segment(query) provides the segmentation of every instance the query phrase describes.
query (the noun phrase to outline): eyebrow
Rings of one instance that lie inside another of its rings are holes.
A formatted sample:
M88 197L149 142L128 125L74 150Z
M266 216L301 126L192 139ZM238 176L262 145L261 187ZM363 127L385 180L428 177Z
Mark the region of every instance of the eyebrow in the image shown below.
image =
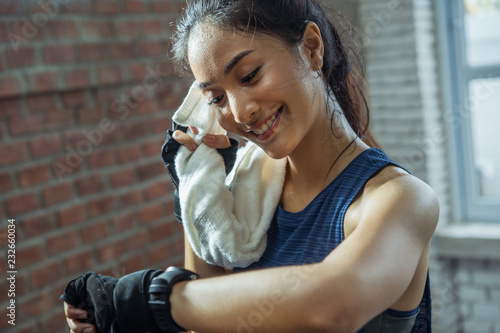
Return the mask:
M243 51L239 53L229 61L226 65L223 70L223 74L224 76L228 74L244 57L255 51L256 50L246 50L248 51ZM214 84L211 82L203 82L198 84L198 88L202 89L206 88Z

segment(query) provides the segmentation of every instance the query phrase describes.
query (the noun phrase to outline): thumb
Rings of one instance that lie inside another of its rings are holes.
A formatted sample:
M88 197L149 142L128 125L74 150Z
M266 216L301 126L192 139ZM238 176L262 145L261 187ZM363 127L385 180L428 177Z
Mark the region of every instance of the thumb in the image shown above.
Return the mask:
M203 137L203 142L208 146L212 148L218 149L227 148L231 146L229 139L226 135L218 135L208 134Z

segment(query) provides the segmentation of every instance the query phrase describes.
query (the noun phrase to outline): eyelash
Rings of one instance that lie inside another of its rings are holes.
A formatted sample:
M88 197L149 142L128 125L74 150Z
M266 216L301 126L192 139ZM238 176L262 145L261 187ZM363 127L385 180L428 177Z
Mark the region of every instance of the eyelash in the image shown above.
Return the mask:
M250 83L252 83L252 81L259 72L261 69L261 67L259 67L257 68L249 74L240 80L241 84ZM216 105L221 101L224 96L225 95L221 95L214 98L208 103L210 105L214 104Z
M243 84L249 82L253 80L256 75L260 71L261 67L258 67L252 72L243 78L242 78L240 82Z

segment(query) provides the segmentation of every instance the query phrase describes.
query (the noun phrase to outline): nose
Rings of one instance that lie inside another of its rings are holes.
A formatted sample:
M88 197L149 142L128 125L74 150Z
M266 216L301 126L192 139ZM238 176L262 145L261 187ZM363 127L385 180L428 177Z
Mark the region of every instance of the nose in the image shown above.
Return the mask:
M234 94L228 95L229 103L234 119L237 123L244 124L249 123L253 119L260 109L260 106L253 97L245 93L240 94Z

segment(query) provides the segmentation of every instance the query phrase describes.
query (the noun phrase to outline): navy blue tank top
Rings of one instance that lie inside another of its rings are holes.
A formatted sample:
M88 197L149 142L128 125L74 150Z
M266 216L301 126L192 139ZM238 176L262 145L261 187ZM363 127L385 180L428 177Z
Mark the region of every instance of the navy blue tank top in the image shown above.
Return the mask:
M345 213L355 197L364 186L368 180L384 167L391 164L403 168L391 160L380 148L370 148L360 154L321 192L301 211L294 213L286 211L279 204L274 218L267 233L267 247L260 260L243 269L235 269L235 272L257 269L291 265L296 265L320 262L344 240L343 225ZM430 321L431 315L429 282L427 277L425 292L419 307L419 312L411 333L431 333ZM365 332L363 328L360 332Z

